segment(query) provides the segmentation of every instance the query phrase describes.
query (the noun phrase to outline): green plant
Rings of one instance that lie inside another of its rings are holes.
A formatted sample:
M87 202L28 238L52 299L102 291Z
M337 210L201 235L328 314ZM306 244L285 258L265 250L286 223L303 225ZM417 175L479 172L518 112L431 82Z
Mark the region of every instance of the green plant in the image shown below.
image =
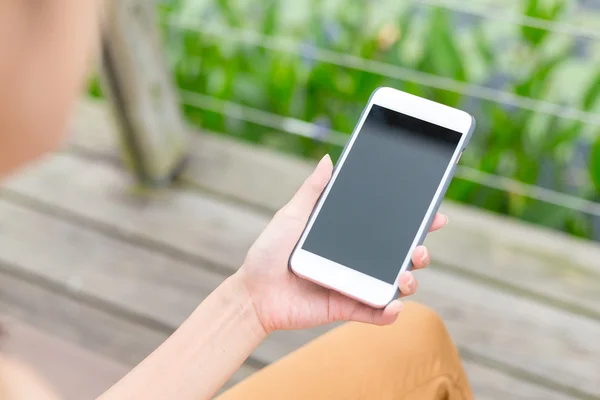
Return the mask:
M600 131L598 137L593 145L592 150L590 156L590 174L594 184L597 192L600 193Z
M403 67L465 83L487 85L526 98L556 102L551 96L558 74L573 57L572 40L560 41L548 30L526 26L517 27L508 47L498 53L495 39L484 19L461 25L454 14L444 9L419 7L416 3L403 8L398 15L389 15L384 24L373 22L373 3L365 1L334 3L312 0L301 2L226 0L178 0L162 2L160 15L167 43L166 47L178 86L183 90L241 104L282 116L315 123L315 132L325 134L329 130L350 133L361 110L373 89L382 85L388 85L453 106L467 108L477 116L479 125L470 150L463 156L463 165L488 173L508 177L527 184L539 185L591 199L600 199L600 138L589 144L589 126L583 123L486 100L480 100L458 93L320 60L314 49L318 48ZM455 179L448 193L449 198L586 237L592 236L589 216L461 179ZM221 113L184 104L184 113L193 124L305 157L317 157L329 151L335 158L341 147L299 136L286 135L264 126L227 117ZM232 38L214 36L172 26L167 21L174 16L189 16L193 11L199 27L215 26L256 31L268 36L291 38L304 44L300 51L276 51L242 43ZM547 21L559 21L567 10L567 0L526 0L523 15ZM596 112L600 105L600 73L596 73L578 99L564 105ZM567 179L576 148L590 146L588 173L575 184ZM292 5L303 9L292 22L286 12ZM500 56L511 57L510 69L503 71ZM471 39L472 47L464 46L464 37ZM499 84L492 80L499 76L504 78Z

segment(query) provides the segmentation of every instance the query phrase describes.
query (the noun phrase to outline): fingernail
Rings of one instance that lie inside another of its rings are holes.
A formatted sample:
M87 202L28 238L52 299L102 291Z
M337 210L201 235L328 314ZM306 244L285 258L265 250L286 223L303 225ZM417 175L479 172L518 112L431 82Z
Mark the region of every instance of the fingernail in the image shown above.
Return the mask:
M428 258L428 252L426 248L424 246L422 249L422 254L420 258L420 262L422 263L426 263Z
M410 272L406 272L401 275L400 282L401 285L408 285L412 278L412 274Z
M445 216L445 224L443 225L447 225L449 222L449 217L447 215L443 215Z
M327 160L329 160L330 162L331 158L329 154L326 154L326 156L325 154L319 162L319 164Z
M415 284L415 279L411 272L410 276L409 281L408 279L407 286L412 290L414 288Z
M403 307L403 303L400 301L395 301L392 305L393 309L392 310L394 314L398 314L402 311Z
M401 278L401 292L406 294L410 294L415 284L415 280L413 274L410 272L406 272Z

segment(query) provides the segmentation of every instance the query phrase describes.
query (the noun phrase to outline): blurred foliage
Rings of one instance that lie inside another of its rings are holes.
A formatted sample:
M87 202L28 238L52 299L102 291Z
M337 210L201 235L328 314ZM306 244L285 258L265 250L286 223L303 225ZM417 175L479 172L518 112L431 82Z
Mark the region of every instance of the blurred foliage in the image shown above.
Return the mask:
M314 123L316 135L324 140L331 131L350 133L372 91L380 85L390 86L452 106L466 109L477 117L478 127L470 147L460 162L464 166L592 200L600 200L600 130L583 123L505 105L382 75L320 61L314 49L322 49L454 80L460 84L473 83L528 98L547 101L587 111L598 111L600 104L600 71L588 67L586 77L577 77L586 82L566 96L563 71L577 59L577 40L537 28L521 26L495 28L489 20L476 17L467 19L445 9L422 6L417 2L399 2L384 1L321 1L175 0L161 2L161 22L167 44L167 54L180 88L280 115ZM591 217L571 210L484 186L456 177L448 191L448 198L585 237L600 237L593 230ZM340 147L296 135L287 135L253 123L232 119L220 113L184 104L184 112L191 123L209 130L230 135L305 157L316 158L328 151L335 157L342 151ZM301 43L300 51L275 51L206 33L214 28L218 32L224 27L259 32L265 35L292 39ZM526 16L547 21L559 21L570 11L568 0L524 0L521 11ZM172 22L179 17L186 28Z

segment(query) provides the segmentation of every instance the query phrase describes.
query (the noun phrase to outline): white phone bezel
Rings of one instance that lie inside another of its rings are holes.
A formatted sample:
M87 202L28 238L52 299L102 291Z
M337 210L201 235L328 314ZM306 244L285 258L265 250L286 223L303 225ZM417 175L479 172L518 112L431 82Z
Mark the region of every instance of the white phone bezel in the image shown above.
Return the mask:
M374 92L343 152L329 182L317 204L298 243L289 260L289 267L297 275L320 285L335 290L359 301L378 308L384 307L396 297L398 287L397 283L401 273L405 271L410 264L411 254L424 234L441 198L459 157L464 149L474 121L471 115L463 111L456 109L388 87L381 87ZM323 205L359 133L366 118L374 104L462 133L460 141L434 196L407 255L401 264L394 284L388 283L302 249L307 236Z

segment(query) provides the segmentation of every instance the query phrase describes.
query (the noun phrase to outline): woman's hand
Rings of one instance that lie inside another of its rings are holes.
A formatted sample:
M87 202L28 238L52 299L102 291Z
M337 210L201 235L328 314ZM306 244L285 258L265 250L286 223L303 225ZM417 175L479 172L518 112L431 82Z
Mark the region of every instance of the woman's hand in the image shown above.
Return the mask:
M331 176L332 164L329 157L325 157L290 202L279 211L249 251L242 268L210 294L170 338L123 379L102 396L102 400L115 400L141 398L149 400L170 398L185 399L209 399L224 384L268 334L278 329L302 329L341 320L352 320L384 325L393 323L402 307L400 301L395 300L382 310L372 308L332 291L297 277L288 270L288 260L306 224L316 202ZM414 294L417 285L411 273L402 275L400 288L403 295ZM424 268L430 262L426 249L420 246L414 253L412 258L416 268ZM438 229L447 223L446 217L437 216L431 229ZM165 373L165 365L169 366L169 373Z
M277 213L249 251L243 266L236 275L248 292L255 308L258 317L267 333L284 329L302 329L325 324L336 321L349 320L384 325L394 322L402 307L400 300L394 300L385 309L376 309L298 277L288 270L288 260L306 225L310 215L319 197L331 177L333 166L329 156L325 156L289 203ZM411 272L405 272L400 278L400 289L403 296L415 294L418 283ZM412 256L414 269L426 268L430 261L427 249L423 246L418 246ZM437 214L430 230L438 230L447 223L447 217Z

